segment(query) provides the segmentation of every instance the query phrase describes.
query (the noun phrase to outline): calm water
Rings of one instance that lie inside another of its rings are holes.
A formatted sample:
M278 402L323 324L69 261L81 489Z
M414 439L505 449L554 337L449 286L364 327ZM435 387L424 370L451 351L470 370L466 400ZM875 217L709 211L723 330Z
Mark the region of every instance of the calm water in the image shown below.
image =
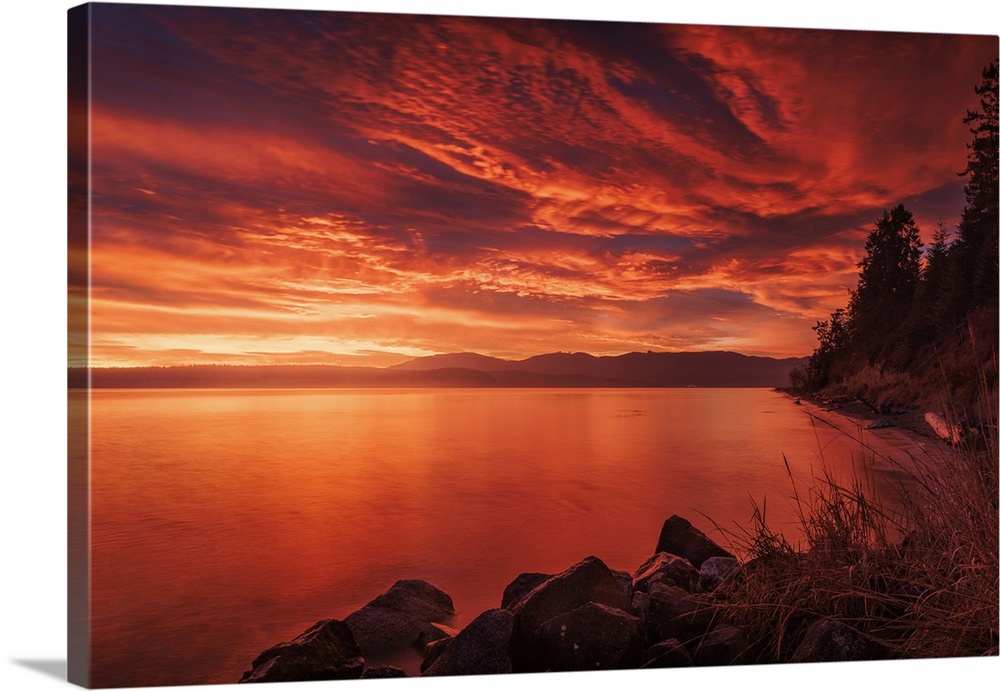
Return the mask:
M422 578L447 591L455 600L458 626L499 603L504 586L524 571L558 572L592 553L616 569L634 570L652 553L664 518L678 513L726 545L706 515L725 528L749 524L752 500L767 500L768 522L794 531L784 455L797 478L809 479L822 451L826 464L848 473L860 461L857 445L820 426L785 396L763 389L565 389L459 390L99 390L92 398L92 649L95 686L120 686L235 682L259 651L297 635L318 619L344 617L402 578Z

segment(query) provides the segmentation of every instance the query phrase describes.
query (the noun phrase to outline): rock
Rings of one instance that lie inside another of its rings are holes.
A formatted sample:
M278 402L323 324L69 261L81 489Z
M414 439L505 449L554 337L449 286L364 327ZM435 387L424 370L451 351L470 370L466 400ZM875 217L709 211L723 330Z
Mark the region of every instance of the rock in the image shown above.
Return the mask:
M702 562L699 579L699 585L702 590L706 592L712 592L728 577L739 570L739 563L735 558L727 557L711 557Z
M872 648L867 639L857 632L838 621L830 619L821 619L811 624L806 631L804 638L792 655L791 662L821 662L854 661L870 659L872 654Z
M481 614L458 633L428 667L423 672L423 676L502 674L512 673L511 648L511 639L514 617L508 610L500 608L489 610Z
M350 628L363 654L367 656L388 652L416 644L418 638L431 624L449 621L455 615L452 599L445 593L422 580L399 580L385 593L380 595L360 609L346 617L344 621Z
M402 678L407 677L405 671L397 667L389 665L377 665L377 666L366 668L361 676L362 679L379 678Z
M691 594L681 588L661 583L655 583L650 586L647 605L643 615L650 640L659 642L674 638L684 642L696 639L704 635L711 627L715 618L714 609L707 605L696 595Z
M682 557L691 563L698 570L705 560L715 556L733 558L732 554L720 547L684 518L675 515L664 521L655 552L665 552Z
M541 671L534 648L536 633L543 624L554 617L568 613L588 603L600 604L628 613L631 608L631 601L610 569L598 558L590 556L561 573L554 575L532 590L511 609L514 619L514 630L512 644L514 671Z
M292 641L277 645L261 653L252 661L252 669L243 675L239 683L356 679L362 676L364 660L350 629L345 623L337 620L326 620L318 622Z
M537 632L535 645L540 668L552 671L570 671L604 669L620 669L638 666L646 634L642 622L637 618L621 610L593 602L589 602L568 613L558 615L545 622Z
M424 656L420 666L421 675L429 669L445 651L450 646L454 639L450 637L430 642L424 649Z
M502 596L502 600L501 607L505 609L510 610L528 594L533 589L550 578L552 574L532 573L522 573L516 577L514 581L507 585Z
M946 416L933 412L926 412L924 418L925 420L935 433L939 437L952 445L958 445L964 440L965 434L961 425L951 422Z
M649 598L648 592L640 591L634 591L631 603L631 612L643 619L648 608Z
M590 556L561 573L554 575L534 589L511 610L515 617L515 627L524 634L531 635L545 622L557 615L569 612L589 602L603 604L627 612L630 608L630 600L610 569L598 558Z
M694 584L698 582L699 576L698 570L687 560L676 555L665 552L661 552L656 554L641 565L636 571L632 583L634 590L646 592L651 584L655 582L662 582L667 585L672 585L690 592Z
M634 592L632 575L628 572L623 570L613 570L612 574L623 590L630 602Z
M694 664L692 657L680 641L676 639L667 639L647 649L643 655L643 668L657 668L688 667Z
M414 647L421 651L431 642L445 638L453 637L459 632L455 629L442 623L432 622L421 631L414 643Z
M695 647L692 655L695 665L702 666L717 666L748 663L747 655L749 650L749 644L740 629L732 626L721 626L706 634Z

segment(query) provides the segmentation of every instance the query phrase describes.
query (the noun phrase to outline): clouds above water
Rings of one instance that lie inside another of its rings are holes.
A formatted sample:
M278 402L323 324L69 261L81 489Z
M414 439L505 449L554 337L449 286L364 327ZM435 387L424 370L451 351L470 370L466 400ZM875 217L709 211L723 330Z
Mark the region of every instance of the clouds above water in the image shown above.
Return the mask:
M967 109L975 106L980 70L996 53L995 38L960 36L191 8L119 6L95 8L93 130L93 311L95 364L169 364L175 362L317 362L382 365L429 353L465 350L512 358L556 350L620 353L632 350L735 350L751 354L804 355L812 349L812 324L846 302L868 229L884 208L904 201L928 237L939 220L953 224L961 209Z

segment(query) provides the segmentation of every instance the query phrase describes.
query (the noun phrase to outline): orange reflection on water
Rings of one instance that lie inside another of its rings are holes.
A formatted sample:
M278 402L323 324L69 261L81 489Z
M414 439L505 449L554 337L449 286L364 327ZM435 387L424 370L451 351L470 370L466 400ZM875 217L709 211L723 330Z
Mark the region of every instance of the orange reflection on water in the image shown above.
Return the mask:
M425 578L454 597L458 626L499 603L504 586L524 571L557 572L593 553L616 569L634 570L653 550L663 520L676 512L724 543L710 521L727 528L748 524L752 499L767 500L769 522L796 534L784 454L797 478L810 478L822 452L826 465L853 473L857 447L818 427L786 397L764 389L426 390L100 390L93 393L92 458L92 612L94 685L233 683L262 649L291 638L319 619L345 616L402 578Z

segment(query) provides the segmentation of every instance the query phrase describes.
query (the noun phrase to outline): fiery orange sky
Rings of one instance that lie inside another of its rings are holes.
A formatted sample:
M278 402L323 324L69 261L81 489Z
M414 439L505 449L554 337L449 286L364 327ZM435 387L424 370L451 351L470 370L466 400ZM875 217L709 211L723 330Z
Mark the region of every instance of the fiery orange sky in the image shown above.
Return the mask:
M513 359L565 349L601 355L650 350L732 350L752 355L801 356L812 352L815 322L847 303L867 234L884 209L904 202L913 212L926 242L940 221L954 227L961 210L968 130L961 118L979 103L973 89L997 49L997 37L253 10L95 5L92 29L92 102L91 363L96 366L208 363L320 363L382 366L433 353L469 351Z

